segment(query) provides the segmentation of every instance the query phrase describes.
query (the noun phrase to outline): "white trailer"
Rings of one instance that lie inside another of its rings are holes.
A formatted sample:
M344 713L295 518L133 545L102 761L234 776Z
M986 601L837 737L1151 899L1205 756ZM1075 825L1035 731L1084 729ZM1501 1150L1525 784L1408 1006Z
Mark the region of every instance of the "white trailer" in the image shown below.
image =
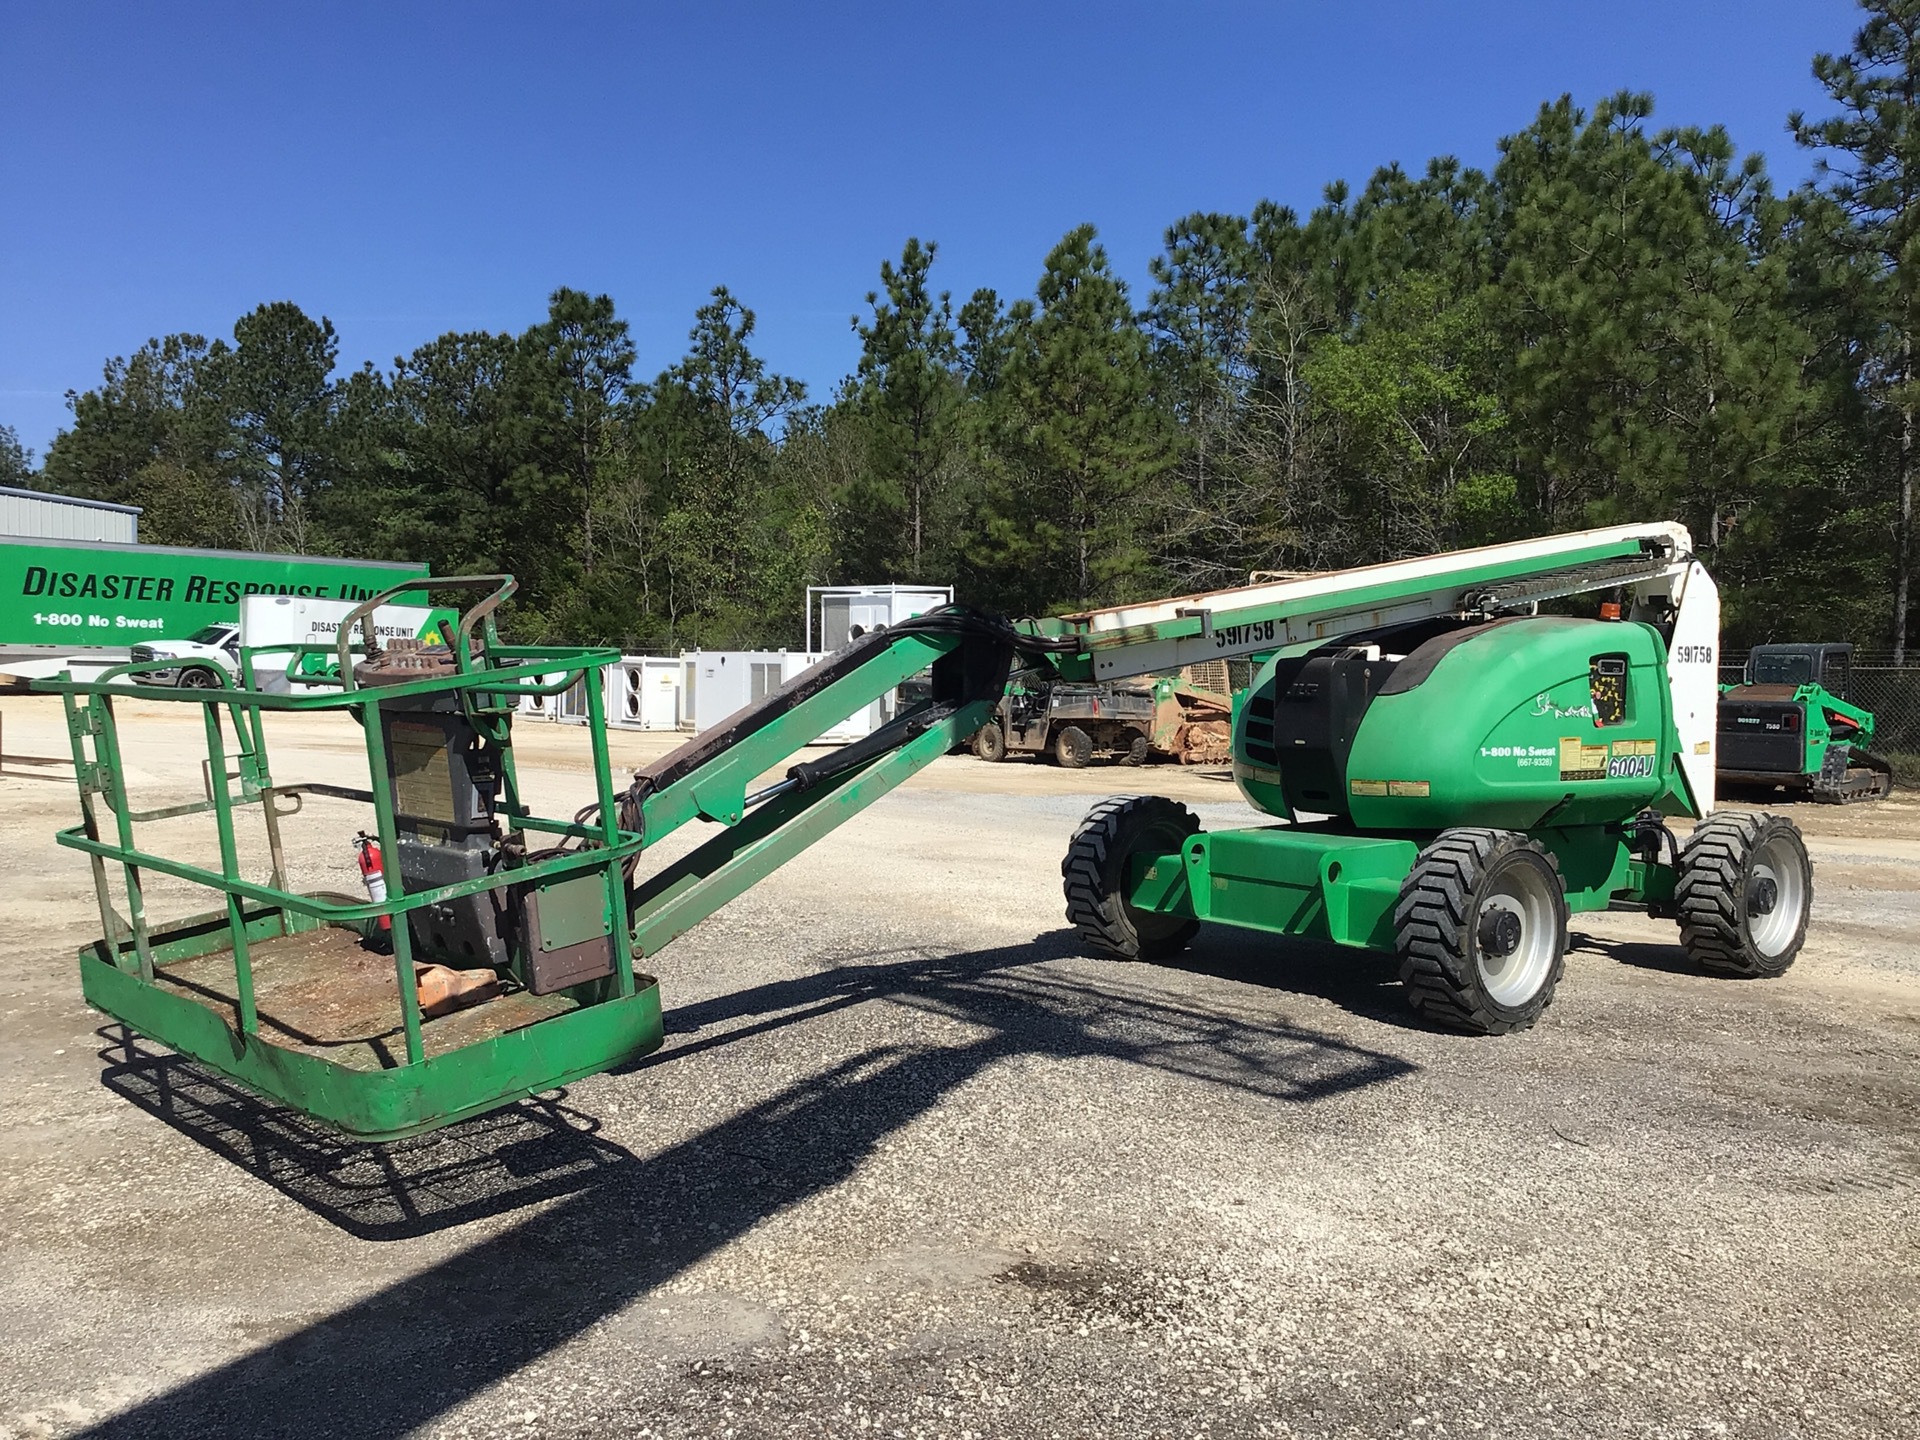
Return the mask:
M952 586L888 585L811 586L807 588L806 651L824 653L839 650L859 635L891 626L953 602Z
M684 661L672 657L625 655L618 664L607 668L605 711L609 724L620 728L676 732L689 723L684 702Z

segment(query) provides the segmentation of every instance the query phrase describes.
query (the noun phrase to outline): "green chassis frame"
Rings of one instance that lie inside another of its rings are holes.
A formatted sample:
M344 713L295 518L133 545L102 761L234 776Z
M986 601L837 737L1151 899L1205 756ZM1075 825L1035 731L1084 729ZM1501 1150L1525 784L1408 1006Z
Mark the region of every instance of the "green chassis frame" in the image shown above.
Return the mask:
M619 658L614 650L500 645L492 614L516 587L508 576L411 580L367 601L342 625L337 653L320 646L277 646L242 652L240 682L197 691L138 684L140 672L178 662L137 662L113 667L87 683L59 678L36 687L63 695L83 819L56 839L90 856L104 937L78 955L86 1000L133 1029L274 1099L362 1139L385 1140L422 1132L601 1071L657 1048L663 1035L657 983L634 966L972 733L992 711L987 701L963 705L900 745L806 788L788 787L750 808L747 786L842 719L960 646L958 635L903 633L865 662L642 801L643 832L622 830L607 745L601 672ZM280 828L308 793L372 804L382 854L397 854L396 812L382 727L369 712L383 700L452 692L501 760L501 816L511 826L587 847L472 880L408 893L390 870L388 898L378 903L289 891ZM445 1052L428 1055L412 976L413 948L406 912L441 899L589 874L602 881L616 973L566 992L574 1008ZM249 946L330 926L367 934L389 916L405 1060L361 1070L275 1043L261 1034ZM560 694L583 681L599 811L592 825L533 815L523 801L511 746L511 711L519 696ZM349 653L352 625L395 596L475 587L489 590L451 636L455 673L369 689L355 685ZM201 706L205 724L207 801L136 812L128 802L113 700L117 697ZM347 711L362 726L370 783L366 791L319 784L275 785L269 769L262 716L265 711ZM136 824L211 811L222 861L218 872L141 850ZM233 959L237 1025L163 981L170 965L227 951ZM141 877L149 870L198 884L224 896L224 908L155 930L148 921ZM269 694L257 686L255 659L268 654L337 659L344 690L323 694ZM630 899L622 868L648 844L696 818L721 824L721 833L637 884ZM258 806L272 859L271 883L255 883L239 873L235 813ZM109 891L109 865L120 867L128 905L123 920Z
M1397 947L1394 912L1424 839L1349 833L1303 826L1276 826L1203 832L1188 839L1180 852L1132 855L1128 860L1127 901L1137 910L1194 918L1253 930L1387 952ZM1638 859L1623 837L1600 825L1530 832L1558 859L1567 880L1566 901L1570 914L1604 910L1615 898L1662 905L1671 901L1676 874L1670 865Z

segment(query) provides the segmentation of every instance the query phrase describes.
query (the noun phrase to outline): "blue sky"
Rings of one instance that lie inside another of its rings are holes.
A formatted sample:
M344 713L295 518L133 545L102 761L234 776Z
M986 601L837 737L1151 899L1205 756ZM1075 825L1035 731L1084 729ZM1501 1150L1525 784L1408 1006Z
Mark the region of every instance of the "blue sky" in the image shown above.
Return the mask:
M63 392L96 383L103 360L169 331L222 335L254 304L286 298L336 323L344 365L381 364L448 329L518 329L537 320L556 285L609 292L633 326L644 377L678 358L695 307L721 282L758 313L760 353L824 398L858 353L848 319L909 234L940 242L936 282L962 298L979 285L1030 294L1049 246L1076 223L1093 222L1140 300L1166 224L1200 208L1243 212L1263 196L1306 209L1328 181L1449 152L1480 166L1545 100L1568 91L1582 104L1624 87L1654 92L1659 123L1724 123L1742 148L1762 150L1782 183L1809 172L1783 127L1789 109L1826 110L1808 66L1815 50L1845 50L1860 17L1851 0L1375 0L1162 4L482 4L120 4L0 0L0 420L40 451L66 419Z

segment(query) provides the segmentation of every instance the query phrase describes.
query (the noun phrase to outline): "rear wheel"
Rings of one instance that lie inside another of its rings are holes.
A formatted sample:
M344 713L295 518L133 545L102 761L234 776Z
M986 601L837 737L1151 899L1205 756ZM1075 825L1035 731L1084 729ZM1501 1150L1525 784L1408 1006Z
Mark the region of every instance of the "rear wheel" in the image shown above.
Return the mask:
M1074 769L1085 768L1091 761L1093 750L1091 739L1085 731L1076 726L1065 726L1056 733L1053 748L1056 762L1064 768Z
M1812 896L1812 868L1799 830L1790 820L1769 814L1720 812L1699 823L1681 851L1675 893L1683 947L1691 960L1713 973L1746 978L1771 978L1783 974L1792 964L1804 942Z
M1148 762L1151 752L1151 746L1147 735L1136 733L1127 746L1122 763L1131 766L1141 766Z
M1551 856L1536 842L1518 833L1484 829L1448 829L1422 851L1402 887L1394 918L1401 977L1413 1008L1430 1022L1479 1034L1502 1034L1531 1027L1548 1005L1564 968L1568 914L1561 880Z
M975 756L983 761L996 762L1004 759L1007 752L1006 737L998 722L989 723L976 732L972 740L972 749Z
M1200 829L1197 817L1184 806L1158 796L1115 796L1093 807L1076 832L1061 866L1067 917L1092 952L1114 959L1163 959L1185 950L1200 926L1197 918L1139 910L1129 903L1130 858L1137 854L1174 854Z

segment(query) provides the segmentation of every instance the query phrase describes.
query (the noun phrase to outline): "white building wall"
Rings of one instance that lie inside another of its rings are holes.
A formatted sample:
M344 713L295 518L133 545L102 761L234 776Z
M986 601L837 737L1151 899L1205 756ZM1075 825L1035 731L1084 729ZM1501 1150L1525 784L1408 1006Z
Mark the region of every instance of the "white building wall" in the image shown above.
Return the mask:
M0 486L0 535L32 539L57 539L117 543L137 543L138 507L113 505Z

